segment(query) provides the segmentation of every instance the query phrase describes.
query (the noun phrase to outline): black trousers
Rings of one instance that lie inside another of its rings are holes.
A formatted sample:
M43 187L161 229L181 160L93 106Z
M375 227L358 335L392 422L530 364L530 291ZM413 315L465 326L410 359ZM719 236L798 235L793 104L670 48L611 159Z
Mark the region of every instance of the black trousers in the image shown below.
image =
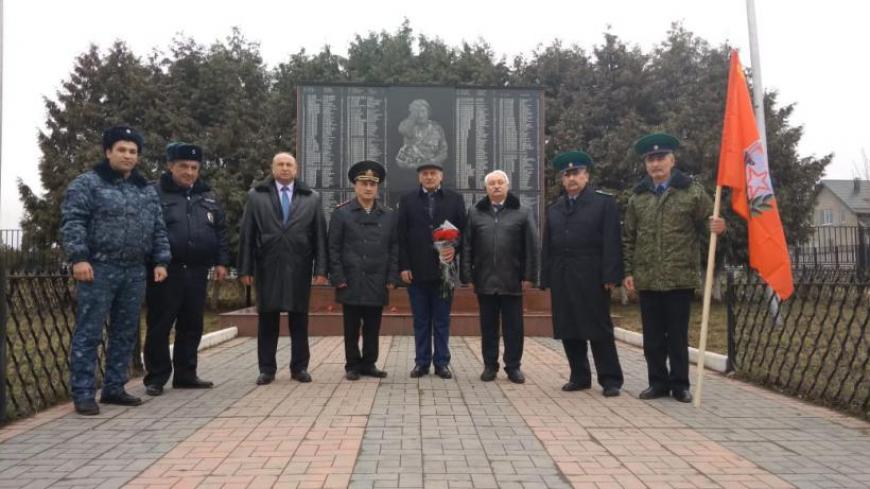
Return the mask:
M258 361L260 373L275 375L277 369L276 356L279 333L280 312L260 312L258 319ZM289 312L289 329L291 344L290 372L295 373L308 369L310 354L308 340L308 312Z
M174 264L169 266L167 279L160 283L153 282L153 275L149 272L146 293L147 312L146 317L146 336L144 346L144 358L146 373L144 380L145 385L165 385L174 371L175 379L182 382L193 380L197 374L197 353L203 330L203 314L206 298L208 266L187 266ZM175 337L172 357L170 359L169 336L174 325Z
M382 306L372 306L350 305L344 304L343 309L344 337L346 361L345 370L349 371L353 370L358 371L369 369L375 366L379 353L379 333L383 310ZM362 331L362 353L360 349L360 331Z
M588 341L591 348L597 374L597 379L600 386L622 388L624 379L614 339L612 336L608 339ZM579 339L563 339L563 346L570 366L570 381L578 385L591 386L591 371L588 356L587 340Z
M520 368L523 350L524 335L523 316L523 299L521 295L501 295L477 294L480 310L481 339L482 353L484 365L497 370L499 366L498 359L500 329L504 338L504 349L503 360L506 371Z
M648 369L649 387L666 390L689 389L688 325L693 294L693 289L678 289L666 291L639 291L643 330L644 352Z

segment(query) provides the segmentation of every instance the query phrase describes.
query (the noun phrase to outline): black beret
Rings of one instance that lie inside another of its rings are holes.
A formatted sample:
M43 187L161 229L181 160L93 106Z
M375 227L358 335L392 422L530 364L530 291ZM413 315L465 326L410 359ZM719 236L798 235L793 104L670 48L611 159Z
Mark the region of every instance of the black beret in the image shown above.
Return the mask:
M202 162L202 151L201 147L196 145L182 142L171 142L166 147L166 160L169 162L181 160Z
M665 133L652 133L641 138L635 143L634 148L637 154L644 158L650 155L672 153L679 147L679 140L675 137Z
M348 177L352 183L358 180L366 180L373 181L377 183L384 181L386 174L386 170L380 163L369 160L364 160L354 164L349 170Z
M112 148L115 143L122 140L135 143L139 152L141 153L144 142L143 137L134 129L128 126L120 125L104 130L102 137L103 150L108 150Z
M552 163L555 169L560 172L575 168L586 167L588 171L593 165L592 158L586 152L579 150L575 150L561 153L555 157Z

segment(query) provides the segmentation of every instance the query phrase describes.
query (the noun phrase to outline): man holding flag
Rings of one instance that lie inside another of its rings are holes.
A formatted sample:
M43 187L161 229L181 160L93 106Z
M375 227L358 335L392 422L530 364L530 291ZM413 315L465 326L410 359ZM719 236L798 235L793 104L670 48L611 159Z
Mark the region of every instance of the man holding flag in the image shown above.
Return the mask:
M709 230L719 235L726 231L724 219L712 216L712 201L699 183L675 168L676 160L674 153L680 144L676 137L662 133L646 135L635 143L634 149L643 159L647 175L634 189L626 210L623 228L624 285L629 292L639 291L643 330L644 352L648 368L649 387L640 393L640 399L653 399L670 395L682 402L691 402L692 396L689 388L688 327L693 291L699 284L701 248L701 237Z

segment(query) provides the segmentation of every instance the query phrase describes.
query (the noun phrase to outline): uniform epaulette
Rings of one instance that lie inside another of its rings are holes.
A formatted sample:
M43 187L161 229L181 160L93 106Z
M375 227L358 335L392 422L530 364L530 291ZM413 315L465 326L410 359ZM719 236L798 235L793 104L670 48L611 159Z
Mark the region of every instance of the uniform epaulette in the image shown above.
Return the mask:
M347 205L352 202L353 199L349 199L336 205L336 208L339 208Z
M603 190L597 189L596 188L595 192L602 195L613 197L614 195L613 193L607 192Z

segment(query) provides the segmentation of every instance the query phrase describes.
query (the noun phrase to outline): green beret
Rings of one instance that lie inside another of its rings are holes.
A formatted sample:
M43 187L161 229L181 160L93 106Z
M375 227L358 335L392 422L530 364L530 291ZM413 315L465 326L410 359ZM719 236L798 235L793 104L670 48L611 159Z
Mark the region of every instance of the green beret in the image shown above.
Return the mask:
M656 154L673 153L679 146L680 142L676 137L663 133L652 133L641 138L634 144L634 148L637 154L644 158L650 155Z
M379 183L384 181L386 174L386 170L380 163L369 160L366 160L355 163L349 170L348 177L352 183L358 181L372 181L376 183Z
M556 156L552 162L553 166L557 171L562 172L574 168L585 167L589 170L593 165L592 158L586 152L578 150L564 152Z

